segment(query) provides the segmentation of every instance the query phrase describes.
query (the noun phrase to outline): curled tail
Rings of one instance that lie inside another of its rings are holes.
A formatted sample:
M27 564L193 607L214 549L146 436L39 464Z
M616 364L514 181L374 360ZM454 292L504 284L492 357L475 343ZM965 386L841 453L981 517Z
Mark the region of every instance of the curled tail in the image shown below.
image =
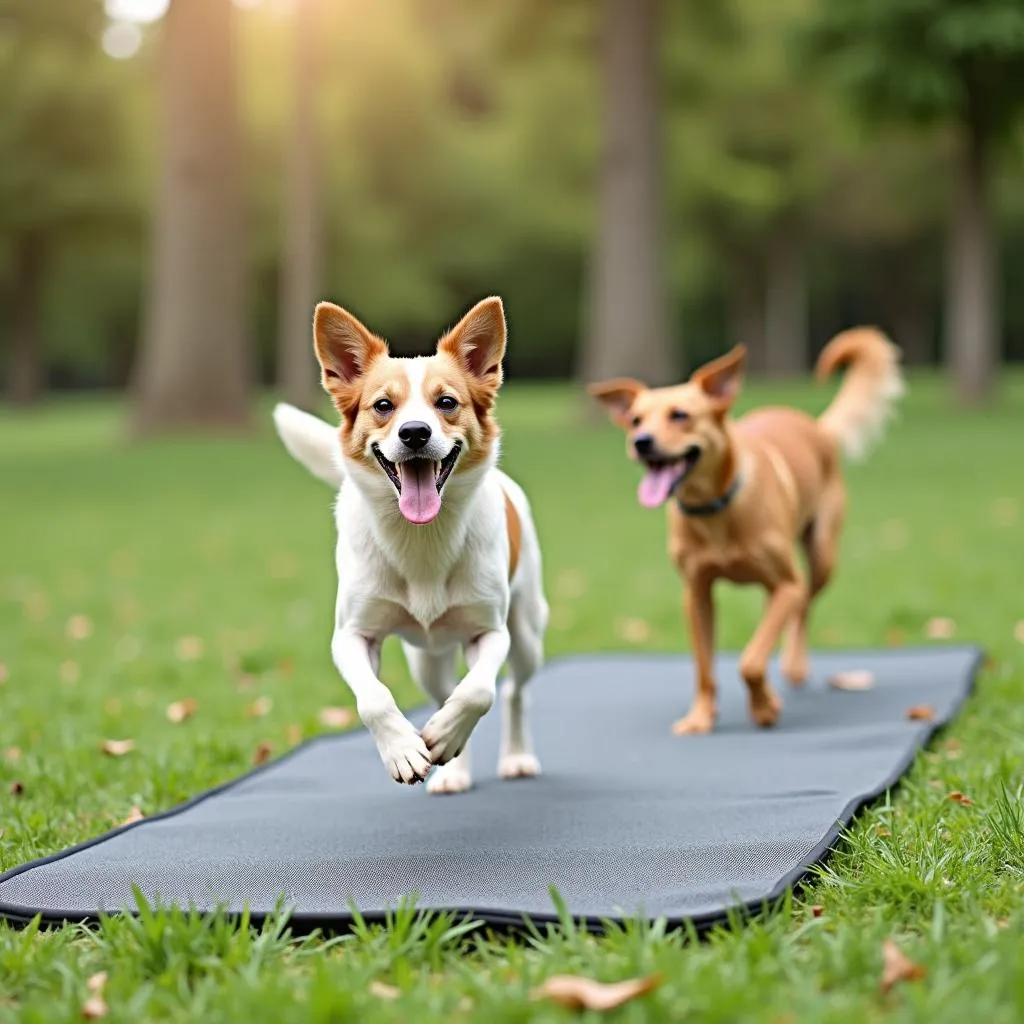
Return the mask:
M844 331L833 338L822 351L816 364L816 379L824 381L839 369L846 369L845 377L838 393L818 421L822 429L834 438L848 457L855 459L865 457L874 442L880 439L888 422L894 416L896 403L905 390L900 365L900 350L876 328L861 327Z
M273 417L278 434L289 453L313 475L336 489L340 487L345 474L341 461L339 438L336 429L326 422L286 403L279 403L274 408Z

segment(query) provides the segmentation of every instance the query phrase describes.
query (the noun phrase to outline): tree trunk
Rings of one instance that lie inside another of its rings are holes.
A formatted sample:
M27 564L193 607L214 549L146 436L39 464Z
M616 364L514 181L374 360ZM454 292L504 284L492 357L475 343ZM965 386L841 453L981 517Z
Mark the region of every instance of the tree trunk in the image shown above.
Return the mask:
M240 428L247 425L251 373L244 321L244 272L241 230L241 187L237 164L238 135L232 7L231 0L172 0L163 28L161 80L161 118L158 136L161 159L159 189L156 203L150 285L144 335L134 378L133 428L141 435L194 427Z
M679 363L668 325L668 296L661 227L660 110L658 91L658 0L603 0L602 55L604 133L598 217L589 283L588 335L579 364L580 375L588 382L621 375L636 376L655 386L678 380Z
M304 0L297 4L293 13L293 99L290 133L286 146L287 160L284 201L284 253L280 295L277 364L278 387L285 399L296 406L312 409L321 396L312 345L312 313L320 285L319 153L315 109L318 52L319 4L314 0Z
M778 377L796 376L805 373L807 368L808 316L808 301L806 271L802 241L795 230L784 227L777 232L769 248L765 272L764 368L767 375Z
M997 257L991 218L987 139L978 118L969 118L964 128L951 229L945 348L946 357L958 397L966 405L979 405L992 391L999 353L996 297Z
M751 261L735 255L729 261L730 265L728 302L730 327L733 344L743 344L748 350L748 370L753 376L765 372L765 328L764 289L760 274Z
M14 249L14 275L11 311L11 345L7 373L7 390L10 403L23 407L34 404L41 395L43 384L42 340L40 323L43 285L45 280L45 246L41 237L30 232L19 239Z

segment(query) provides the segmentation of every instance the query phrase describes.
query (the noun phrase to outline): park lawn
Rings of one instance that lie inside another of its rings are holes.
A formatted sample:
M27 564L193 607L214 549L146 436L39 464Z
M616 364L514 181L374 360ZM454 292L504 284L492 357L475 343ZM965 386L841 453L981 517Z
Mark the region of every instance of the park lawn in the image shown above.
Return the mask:
M527 997L550 974L576 972L608 980L660 972L661 988L609 1015L620 1021L1021 1020L1024 1016L1024 834L1021 797L1024 729L1024 610L1024 379L1016 377L989 410L968 416L954 411L938 379L915 378L902 420L870 462L850 469L852 503L837 581L818 606L812 633L817 647L926 643L928 621L947 616L955 625L954 641L980 642L992 656L961 719L920 760L896 796L864 815L815 883L772 916L716 933L706 943L640 924L598 939L566 928L518 942L402 913L390 929L365 928L344 939L293 941L276 926L260 932L172 913L44 933L0 927L0 1020L80 1020L90 975L107 971L107 1020L296 1021L558 1021L573 1013ZM0 871L120 824L134 805L151 815L248 769L261 743L277 754L319 730L319 709L351 702L328 656L333 589L331 495L284 454L264 423L256 439L125 444L119 432L121 409L112 402L76 399L24 416L0 412ZM684 649L679 585L664 556L663 518L635 503L636 476L610 426L583 426L573 396L560 386L509 387L500 408L506 435L504 465L528 488L538 522L553 613L548 654L617 648ZM721 590L721 646L740 647L755 623L762 599L754 591ZM928 975L881 995L882 942L891 935ZM784 399L819 410L828 396L816 390L761 387L743 402ZM392 649L384 673L405 703L417 700ZM197 700L195 716L177 725L167 719L168 704ZM122 758L102 755L102 742L133 739L136 749ZM956 789L973 798L966 806L946 799Z

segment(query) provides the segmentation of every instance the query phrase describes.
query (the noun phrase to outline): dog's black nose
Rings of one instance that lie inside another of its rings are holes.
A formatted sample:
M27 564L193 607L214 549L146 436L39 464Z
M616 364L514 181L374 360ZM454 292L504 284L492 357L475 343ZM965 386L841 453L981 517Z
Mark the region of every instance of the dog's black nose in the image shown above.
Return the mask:
M429 425L420 421L408 421L400 427L398 433L399 438L407 448L413 451L418 451L424 447L431 438L431 429Z
M636 451L639 455L644 456L651 454L654 448L654 439L652 435L646 433L637 435L634 439L633 443Z

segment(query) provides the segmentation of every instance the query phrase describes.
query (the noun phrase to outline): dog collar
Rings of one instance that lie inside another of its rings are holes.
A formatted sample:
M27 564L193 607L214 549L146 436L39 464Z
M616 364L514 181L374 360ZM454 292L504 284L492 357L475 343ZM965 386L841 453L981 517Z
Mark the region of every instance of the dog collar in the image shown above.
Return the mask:
M677 498L677 504L681 512L685 515L697 517L704 517L716 514L727 508L740 488L742 481L742 474L737 473L732 483L724 493L715 499L705 504L699 505L689 505L683 502L681 498Z

